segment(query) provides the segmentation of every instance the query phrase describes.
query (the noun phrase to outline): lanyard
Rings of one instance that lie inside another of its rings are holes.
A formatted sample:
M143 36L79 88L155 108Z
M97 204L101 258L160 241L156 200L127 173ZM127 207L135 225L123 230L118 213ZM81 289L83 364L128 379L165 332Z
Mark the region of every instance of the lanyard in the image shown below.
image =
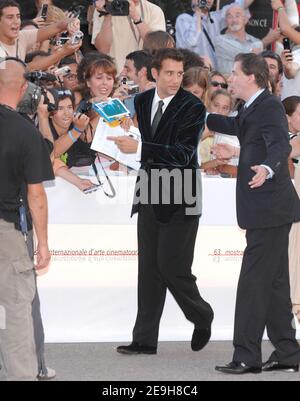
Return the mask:
M19 59L19 39L17 39L16 46L16 58ZM6 55L6 57L10 57L9 53L8 53L6 48L5 48L1 42L0 41L0 46L4 51Z

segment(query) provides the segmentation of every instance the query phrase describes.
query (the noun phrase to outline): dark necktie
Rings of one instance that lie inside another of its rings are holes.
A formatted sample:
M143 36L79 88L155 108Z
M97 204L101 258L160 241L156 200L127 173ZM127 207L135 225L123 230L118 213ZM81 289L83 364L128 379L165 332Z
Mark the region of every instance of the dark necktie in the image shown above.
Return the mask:
M159 101L158 108L153 120L151 130L152 137L154 137L154 136L156 132L161 119L163 115L163 111L164 103L161 99L161 101Z

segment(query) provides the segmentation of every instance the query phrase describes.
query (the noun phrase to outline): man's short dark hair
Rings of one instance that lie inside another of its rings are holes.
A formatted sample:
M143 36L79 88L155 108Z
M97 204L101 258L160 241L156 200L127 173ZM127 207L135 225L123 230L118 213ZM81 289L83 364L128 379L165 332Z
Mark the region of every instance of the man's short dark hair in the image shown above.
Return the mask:
M149 52L142 50L138 51L135 51L127 55L126 59L129 60L133 61L135 67L137 71L138 72L142 70L142 68L146 68L147 70L147 78L149 81L153 81L153 78L151 74L151 70L153 59L153 57Z
M3 9L7 8L8 7L17 7L19 10L20 12L20 7L19 3L14 0L0 0L0 20L3 15Z
M248 76L253 75L255 76L255 81L259 88L267 88L269 84L270 74L268 65L264 57L257 55L253 53L247 53L245 54L240 54L235 57L235 62L241 62L241 68L244 74Z
M181 51L177 49L171 48L167 48L165 49L159 49L155 54L152 65L152 68L155 68L158 72L161 70L163 62L164 61L168 59L175 61L184 63L184 57Z
M269 58L274 60L277 61L279 73L281 76L283 73L283 63L280 56L276 53L270 50L266 50L261 53L261 56L265 58Z
M60 62L58 67L61 68L65 66L76 64L77 66L77 62L75 58L70 57L66 57L64 58L60 61Z

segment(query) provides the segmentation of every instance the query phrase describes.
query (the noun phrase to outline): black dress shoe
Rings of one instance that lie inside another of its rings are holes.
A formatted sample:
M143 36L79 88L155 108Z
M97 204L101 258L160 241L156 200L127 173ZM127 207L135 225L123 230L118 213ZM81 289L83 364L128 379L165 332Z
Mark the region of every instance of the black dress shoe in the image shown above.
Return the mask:
M278 362L274 361L269 361L265 363L264 363L262 368L263 372L274 372L279 371L277 372L295 373L299 372L299 365L292 365L294 366L282 364Z
M199 329L195 328L193 334L191 343L191 347L193 351L199 351L203 349L208 343L211 337L211 327L204 329Z
M145 354L148 355L157 354L157 348L152 346L141 345L135 342L132 342L130 345L126 346L121 346L117 347L117 352L122 354L131 355Z
M262 373L262 369L260 368L256 368L247 366L245 363L240 362L233 362L223 367L219 366L218 365L215 369L219 372L227 374L237 375L252 374L258 374Z

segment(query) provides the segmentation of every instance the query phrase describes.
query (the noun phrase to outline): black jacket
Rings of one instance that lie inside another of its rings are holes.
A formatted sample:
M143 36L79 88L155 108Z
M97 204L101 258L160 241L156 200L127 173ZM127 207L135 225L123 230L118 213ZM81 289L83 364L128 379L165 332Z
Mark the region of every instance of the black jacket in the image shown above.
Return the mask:
M217 132L238 136L241 147L237 181L237 214L240 227L244 229L257 229L275 227L295 222L300 220L300 202L290 177L288 166L288 158L292 149L289 143L288 126L284 109L279 99L265 90L246 111L241 111L237 117L225 117L212 114L208 116L207 123L209 129ZM255 189L250 188L249 183L255 174L251 167L262 164L268 166L276 173L273 178L266 181L262 187Z
M136 194L133 207L132 214L138 212L140 204L145 202L138 199L147 199L147 204L152 204L157 220L161 222L169 222L174 213L180 208L184 209L187 214L186 208L193 208L193 215L200 215L202 211L201 199L202 195L201 182L197 151L198 146L204 126L206 112L204 106L199 99L181 88L168 106L163 115L154 138L151 135L151 112L155 89L139 94L135 99L135 107L142 139L141 168L137 182ZM180 173L182 178L181 183L172 181L169 189L162 183L157 187L150 175L155 169L158 174L164 171ZM149 179L147 187L149 194L145 194L145 184L140 189L141 179L146 173ZM197 202L191 204L184 194L185 190L190 192L197 198ZM171 196L169 204L164 204L161 197L166 193ZM160 198L158 202L151 201L151 195ZM181 193L182 202L176 200L176 194Z

